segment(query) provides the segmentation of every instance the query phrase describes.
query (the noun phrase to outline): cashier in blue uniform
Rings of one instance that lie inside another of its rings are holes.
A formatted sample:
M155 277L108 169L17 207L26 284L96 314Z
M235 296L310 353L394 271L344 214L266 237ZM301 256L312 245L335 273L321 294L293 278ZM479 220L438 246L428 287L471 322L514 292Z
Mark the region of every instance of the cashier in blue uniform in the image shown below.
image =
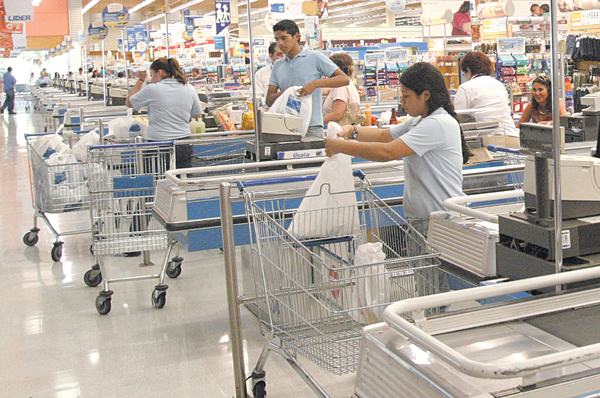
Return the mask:
M404 158L405 185L403 204L404 214L414 227L425 235L427 231L430 212L444 210L443 201L451 197L464 196L462 189L462 165L468 161L470 153L463 136L442 74L431 64L421 62L409 67L400 77L402 98L401 103L410 117L405 123L386 128L378 128L348 125L344 126L340 136L347 139L325 139L327 155L342 153L373 161L388 161Z
M481 52L470 52L465 55L460 64L461 71L465 73L466 81L460 85L454 98L454 106L457 111L467 109L482 110L477 116L477 121L499 121L499 129L491 135L483 138L484 145L497 145L505 147L519 148L519 133L515 125L509 106L508 92L502 83L491 76L492 70L492 64L488 56Z

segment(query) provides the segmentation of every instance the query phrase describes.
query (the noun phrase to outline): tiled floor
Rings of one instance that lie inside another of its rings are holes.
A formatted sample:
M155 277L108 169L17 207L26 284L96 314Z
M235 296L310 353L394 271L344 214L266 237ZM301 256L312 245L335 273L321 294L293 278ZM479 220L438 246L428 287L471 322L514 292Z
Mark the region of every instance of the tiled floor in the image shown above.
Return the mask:
M89 250L90 236L86 234L65 237L62 261L53 262L49 256L54 238L47 228L40 224L40 240L35 247L25 247L21 238L32 225L32 210L25 134L42 131L41 116L26 113L21 103L17 115L0 115L0 257L4 260L0 265L0 323L0 397L20 398L127 397L235 397L225 285L223 254L218 250L182 254L185 259L181 276L169 282L166 306L162 309L152 308L150 297L156 281L146 280L113 285L112 311L106 316L99 315L93 303L101 287L89 288L83 282L83 275L95 261ZM266 364L268 397L310 397L315 396L280 356L273 353ZM242 314L246 367L249 374L257 360L265 340L261 335L255 318L243 307ZM352 395L353 375L334 376L303 360L303 364L333 397L348 397ZM53 215L53 225L62 231L89 227L88 212ZM138 267L139 259L112 256L108 260L114 274L127 274L147 271ZM161 256L158 252L152 257L160 262Z

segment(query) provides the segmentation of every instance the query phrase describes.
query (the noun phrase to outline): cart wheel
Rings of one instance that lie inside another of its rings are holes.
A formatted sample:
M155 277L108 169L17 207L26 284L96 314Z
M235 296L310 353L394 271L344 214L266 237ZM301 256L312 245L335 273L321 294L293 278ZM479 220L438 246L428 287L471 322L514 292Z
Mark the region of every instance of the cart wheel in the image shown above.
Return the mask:
M168 264L166 272L167 276L171 278L176 278L180 275L182 270L181 268L181 264L180 262L176 262L170 261Z
M102 279L102 274L97 270L93 268L92 269L87 271L84 275L84 281L87 286L91 287L95 287L99 285L101 283Z
M28 246L35 246L39 239L37 232L30 232L32 231L28 232L24 235L23 240L24 244Z
M51 256L52 260L56 262L60 260L62 256L62 242L58 243L55 243L51 251Z
M163 308L166 303L166 292L164 291L154 290L152 294L152 303L155 308Z
M266 383L263 381L258 381L253 387L253 397L256 398L263 398L267 396L266 389Z
M96 308L98 312L102 315L105 315L109 313L111 309L111 299L110 297L106 297L101 294L101 295L97 296L96 301Z

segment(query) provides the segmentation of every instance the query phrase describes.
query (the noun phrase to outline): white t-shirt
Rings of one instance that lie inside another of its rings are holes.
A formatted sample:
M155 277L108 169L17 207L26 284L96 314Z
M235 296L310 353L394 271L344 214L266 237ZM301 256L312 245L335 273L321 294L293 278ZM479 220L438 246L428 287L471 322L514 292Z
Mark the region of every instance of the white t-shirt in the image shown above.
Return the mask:
M269 82L272 71L272 65L270 64L265 66L258 70L255 74L255 83L256 96L260 96L265 97L268 90Z
M490 76L478 76L460 85L454 98L454 105L456 110L471 109L479 109L483 108L490 109L490 112L486 112L481 115L480 121L485 121L498 120L500 127L496 135L520 136L518 132L511 114L508 104L509 100L507 91L503 84L496 79Z
M159 82L154 84L149 84L138 92L130 97L129 99L134 108L138 110L146 106L148 107L148 113L149 123L147 135L148 139L156 141L167 141L189 137L191 133L189 123L192 115L198 115L202 113L201 105L197 94L194 88L188 84L183 85L174 79L164 79Z
M333 102L336 100L343 100L346 104L355 103L360 103L360 97L358 92L353 82L351 80L348 85L332 89L326 98L323 104L323 114L324 116L332 112L333 106Z
M400 138L415 154L404 158L404 169L405 179L403 199L403 207L405 216L409 219L427 219L431 212L443 210L443 200L453 197L464 196L462 189L462 150L459 123L441 107L424 119L420 117L410 118L404 123L390 127L390 134L395 139Z

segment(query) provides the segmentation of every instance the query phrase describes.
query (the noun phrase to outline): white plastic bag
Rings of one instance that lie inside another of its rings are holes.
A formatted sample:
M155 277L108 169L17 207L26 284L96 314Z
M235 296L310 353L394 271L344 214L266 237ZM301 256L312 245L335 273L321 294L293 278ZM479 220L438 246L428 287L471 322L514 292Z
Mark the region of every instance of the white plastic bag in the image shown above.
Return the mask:
M129 115L124 117L113 119L108 124L109 133L106 137L113 137L117 140L126 140L138 136L146 137L146 133L148 128L148 123Z
M382 321L383 310L384 311L389 300L390 287L386 276L384 262L386 256L382 249L383 246L381 242L363 244L358 247L355 253L354 265L358 267L355 269L356 288L355 293L352 298L354 308L367 307L359 311L357 321L363 323L370 324ZM370 264L377 264L369 267L359 267Z
M316 179L308 190L297 211L288 229L289 233L301 240L325 237L343 236L357 234L360 230L359 218L350 156L343 154L336 154L325 160ZM342 130L338 123L333 122L328 124L327 137L342 139L336 135Z
M48 158L52 153L56 152L60 153L64 152L67 153L71 150L64 142L63 137L57 133L40 136L36 139L33 145L34 150L41 156Z
M88 151L88 147L91 146L98 145L100 142L100 137L98 133L97 134L98 129L94 129L80 137L79 141L75 144L72 151L77 160L83 162L87 162Z
M49 175L50 185L82 183L85 179L83 168L77 163L79 163L75 155L63 153L54 153L45 161L48 166L52 166Z
M309 95L300 97L297 92L303 87L299 86L293 86L284 91L275 101L268 111L269 113L286 114L301 117L304 121L302 126L299 130L303 137L306 135L312 114L312 97Z

